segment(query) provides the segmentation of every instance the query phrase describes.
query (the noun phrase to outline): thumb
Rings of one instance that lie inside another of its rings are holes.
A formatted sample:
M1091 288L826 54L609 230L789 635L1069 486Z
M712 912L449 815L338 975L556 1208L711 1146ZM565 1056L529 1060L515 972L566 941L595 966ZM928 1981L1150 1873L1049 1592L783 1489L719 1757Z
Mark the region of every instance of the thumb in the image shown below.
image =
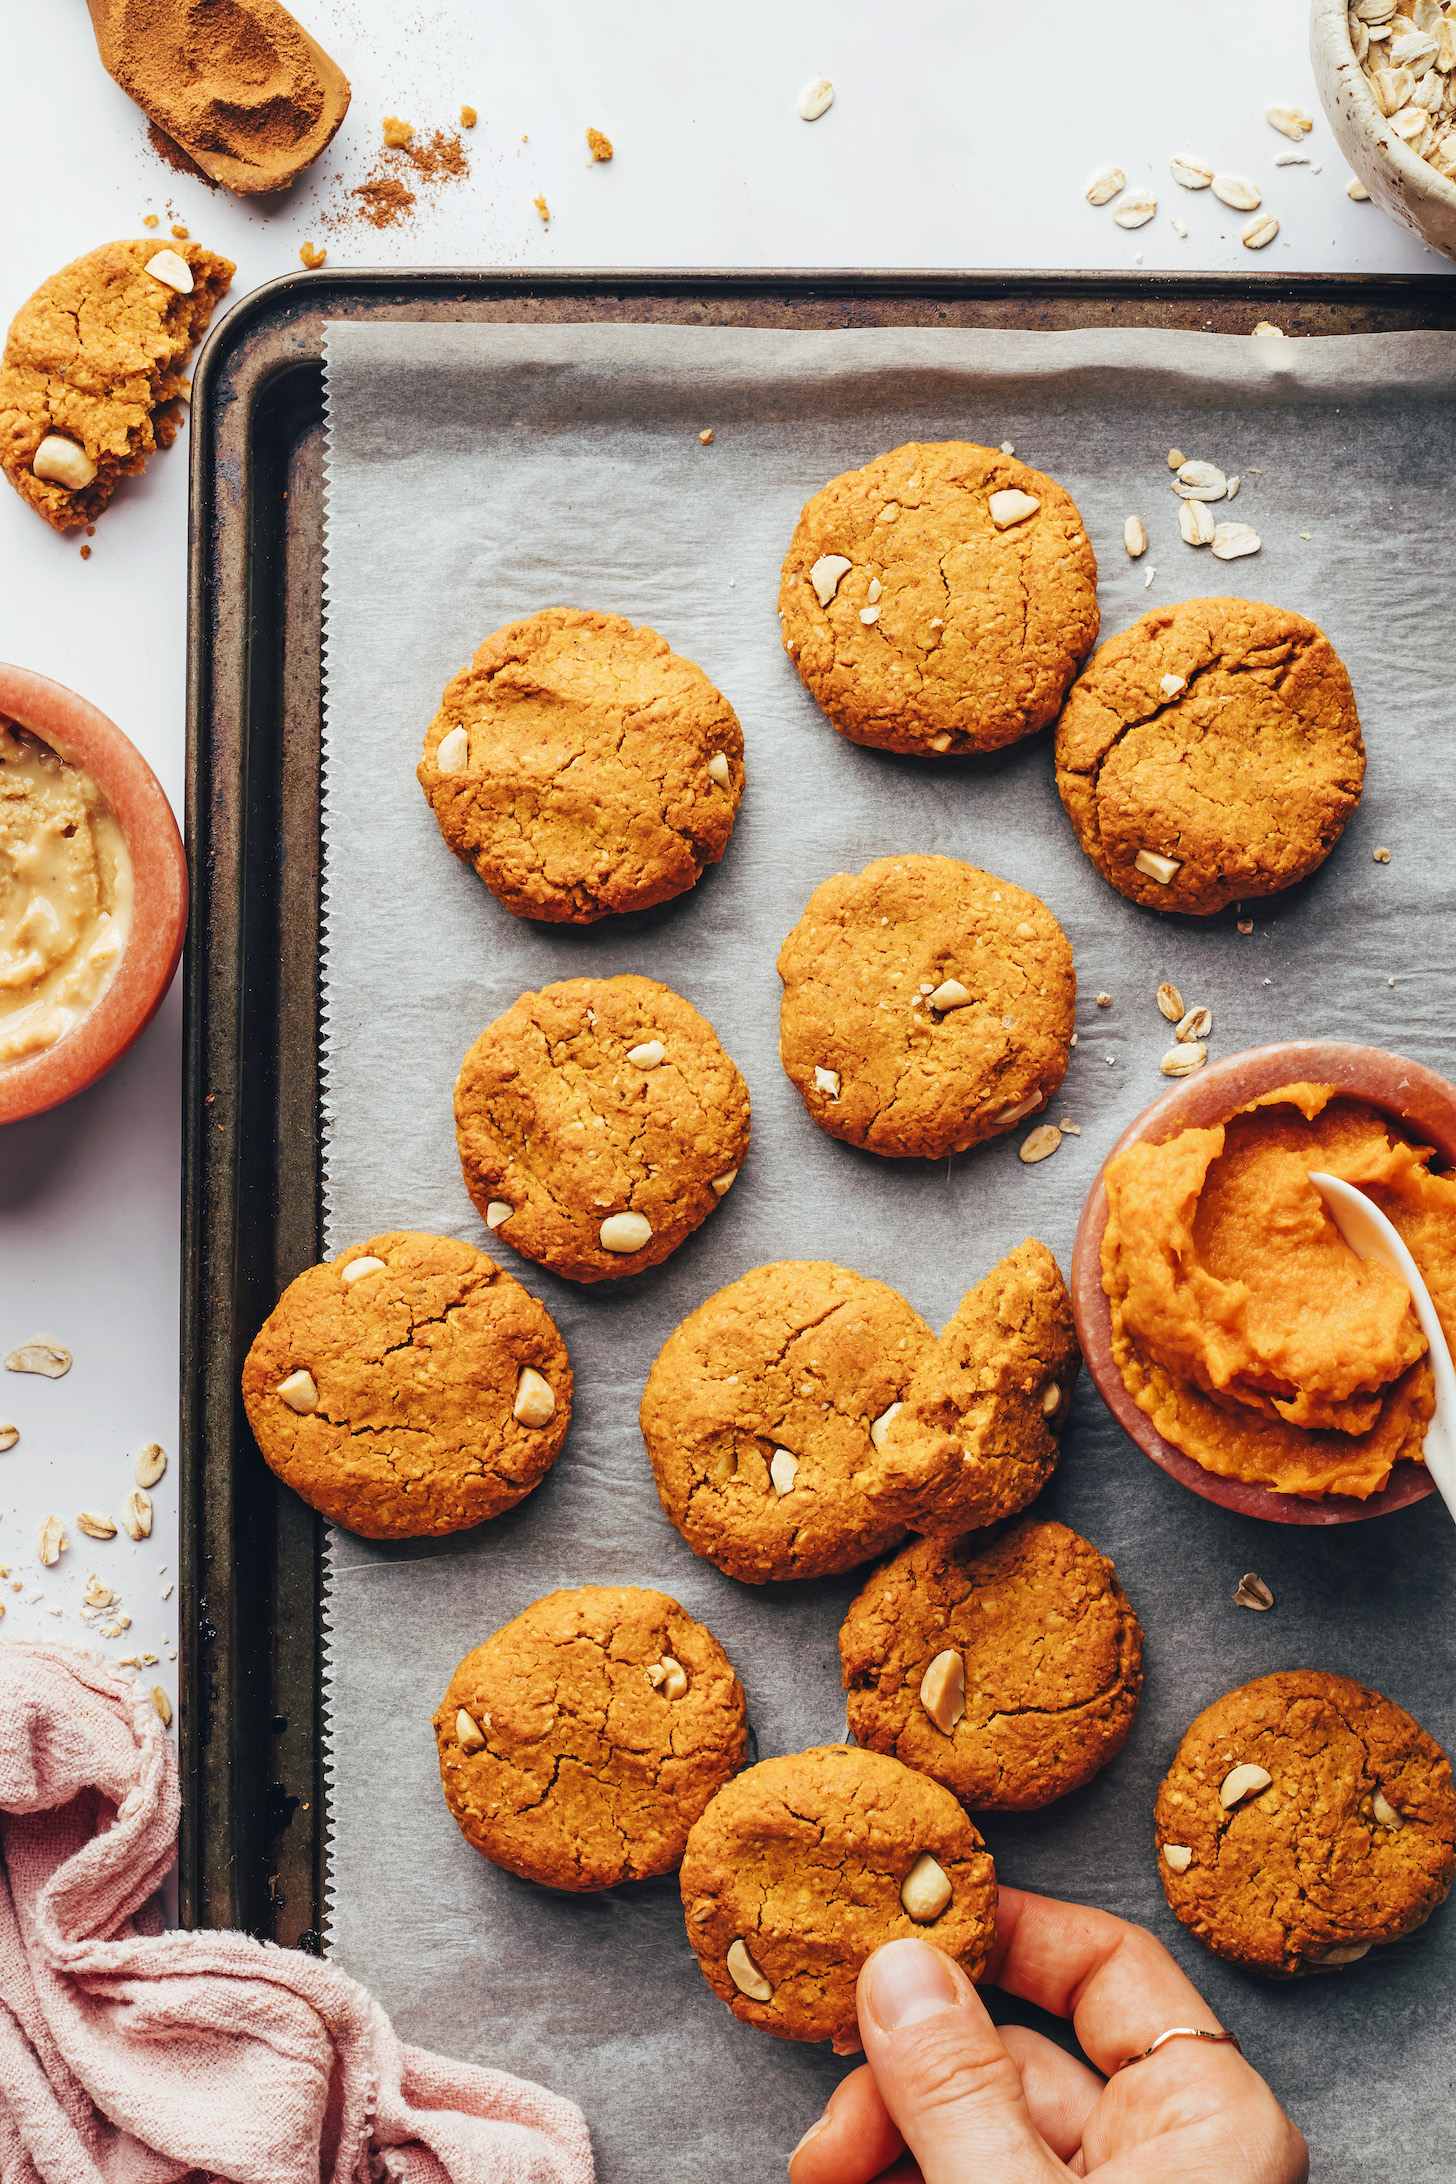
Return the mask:
M886 2108L918 2163L926 2184L1064 2184L1068 2174L1033 2127L1018 2071L968 1978L957 1964L923 1940L903 1939L884 1945L871 1956L858 1976L858 2015L865 2053Z

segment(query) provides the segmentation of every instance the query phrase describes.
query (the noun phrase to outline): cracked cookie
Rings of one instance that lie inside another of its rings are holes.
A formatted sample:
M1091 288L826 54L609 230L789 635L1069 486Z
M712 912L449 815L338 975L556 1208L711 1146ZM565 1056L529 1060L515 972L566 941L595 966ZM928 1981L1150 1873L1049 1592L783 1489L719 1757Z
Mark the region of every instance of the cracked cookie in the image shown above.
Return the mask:
M1211 915L1236 900L1264 897L1307 877L1332 850L1360 801L1366 757L1349 676L1329 641L1315 624L1288 610L1242 599L1199 599L1155 610L1102 647L1070 693L1056 735L1056 784L1082 848L1105 879L1129 900L1164 911Z
M111 242L80 257L46 280L23 305L10 326L0 367L0 467L24 500L58 531L94 522L110 500L123 476L143 470L152 451L170 446L178 429L178 403L188 390L180 370L236 270L231 262L189 241L166 243L149 238Z
M903 1396L914 1369L934 1348L930 1330L904 1299L886 1285L825 1262L787 1262L757 1268L708 1299L675 1330L652 1366L640 1407L640 1423L665 1511L695 1552L743 1582L817 1577L849 1569L899 1542L905 1528L873 1507L859 1482L876 1421Z
M428 730L417 775L448 845L515 916L578 924L655 905L685 892L726 851L745 783L742 734L733 708L695 664L674 654L655 631L600 612L552 607L496 632L449 684Z
M383 1539L444 1534L474 1526L513 1506L537 1485L558 1456L570 1421L573 1383L565 1345L545 1308L489 1258L465 1242L419 1233L390 1231L310 1269L291 1282L251 1346L241 1378L245 1409L259 1448L270 1468L324 1517L364 1537Z
M1060 1436L1081 1362L1067 1286L1049 1249L1029 1237L967 1293L930 1354L915 1371L903 1403L882 1430L868 1469L865 1488L885 1515L920 1533L949 1538L1019 1512L1039 1493L1058 1461Z
M861 1746L892 1755L945 1785L970 1810L1010 1812L1037 1809L1084 1785L1121 1749L1133 1725L1142 1683L1142 1631L1111 1564L1092 1544L1058 1522L1027 1520L994 1540L916 1541L874 1574L851 1607L839 1639L850 1731Z
M741 1774L715 1797L689 1836L680 1879L688 1936L708 1984L740 2020L781 2037L807 2041L857 2041L856 1980L864 1961L884 1942L918 1935L957 1961L973 1980L983 1975L994 1939L997 1892L993 1859L951 1792L891 1757L839 1744L765 1761Z
M830 1135L884 1156L939 1158L987 1142L1045 1106L1065 1075L1075 1017L1075 980L1070 947L1056 919L1036 896L956 859L912 854L872 861L857 877L837 873L820 885L780 951L777 967L784 986L780 1022L780 1059L814 1121Z
M1155 1803L1159 1873L1173 1914L1216 1955L1280 1978L1340 1967L1418 1928L1447 1896L1456 1863L1456 1802L1449 1759L1431 1737L1396 1703L1349 1679L1312 1670L1271 1673L1214 1701L1188 1728Z
M782 641L805 685L838 731L857 743L914 755L958 755L998 749L1051 722L1099 630L1096 559L1074 502L1053 479L1002 453L965 442L909 443L831 481L805 505L784 563L779 596Z
M559 1590L537 1601L460 1662L434 1720L445 1802L467 1840L492 1864L557 1890L588 1891L671 1871L681 1860L691 1826L746 1757L746 1714L743 1688L716 1638L667 1594L628 1586Z
M464 1059L454 1091L457 1142L466 1188L489 1227L525 1256L570 1279L586 1282L625 1277L662 1262L719 1205L747 1154L749 1135L749 1090L705 1019L683 999L652 979L625 976L568 980L525 995L481 1034Z

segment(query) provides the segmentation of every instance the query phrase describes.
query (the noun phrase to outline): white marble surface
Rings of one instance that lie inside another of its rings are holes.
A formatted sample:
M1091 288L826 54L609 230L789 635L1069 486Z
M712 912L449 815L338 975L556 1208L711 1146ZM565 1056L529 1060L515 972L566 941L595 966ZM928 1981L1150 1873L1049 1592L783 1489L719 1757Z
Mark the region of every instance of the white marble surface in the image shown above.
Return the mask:
M903 0L898 8L745 0L729 12L665 0L559 0L554 9L489 0L303 0L305 21L351 76L355 101L338 139L311 176L276 202L240 201L167 171L148 147L143 119L98 66L83 0L3 6L7 94L0 172L6 227L0 311L6 318L49 271L155 212L238 260L237 294L297 265L300 242L326 243L333 264L1013 266L1451 272L1411 237L1343 194L1347 174L1321 118L1305 149L1322 167L1274 168L1285 143L1262 119L1270 99L1314 105L1301 0L1103 0L1045 0L1035 14L983 0ZM119 1516L135 1448L151 1438L175 1449L180 1001L175 994L141 1045L101 1086L52 1116L0 1132L0 1348L44 1331L72 1347L77 1365L60 1383L5 1376L0 1411L23 1435L0 1461L0 1556L6 1633L81 1638L80 1593L92 1570L120 1588L131 1625L106 1647L113 1657L152 1651L168 1688L176 1596L160 1598L175 1558L175 1470L159 1488L153 1541L94 1543L75 1534L75 1512L94 1505ZM0 492L0 653L77 687L128 730L180 804L184 747L186 444L121 493L99 527L90 560ZM413 222L379 234L339 218L376 162L382 114L449 128L463 99L477 107L469 178L420 193ZM1244 218L1175 186L1166 160L1185 148L1259 180L1282 233L1257 259L1237 240ZM1085 177L1108 160L1158 189L1158 217L1129 233L1082 201ZM34 1528L51 1509L65 1519L72 1542L55 1572L36 1571ZM794 112L799 85L822 72L836 83L836 105L812 126ZM587 165L584 126L605 129L618 148L611 166ZM553 215L544 229L531 201L541 191Z

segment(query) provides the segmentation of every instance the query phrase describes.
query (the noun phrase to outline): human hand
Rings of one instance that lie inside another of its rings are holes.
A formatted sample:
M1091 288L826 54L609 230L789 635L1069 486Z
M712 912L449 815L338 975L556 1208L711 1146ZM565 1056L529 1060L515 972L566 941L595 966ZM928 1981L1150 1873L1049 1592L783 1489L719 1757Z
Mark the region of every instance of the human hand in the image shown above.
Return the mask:
M1220 2031L1216 2017L1161 1944L1148 1931L1101 1912L1002 1887L988 1980L1071 2021L1095 2072L1029 2028L996 2028L961 1968L920 1939L897 1940L876 1951L859 1974L858 2013L867 2064L844 2080L789 2162L789 2184L1041 2184L1093 2175L1111 2184L1307 2184L1305 2141L1251 2065L1229 2044L1177 2038L1125 2071L1116 2067L1177 2025Z

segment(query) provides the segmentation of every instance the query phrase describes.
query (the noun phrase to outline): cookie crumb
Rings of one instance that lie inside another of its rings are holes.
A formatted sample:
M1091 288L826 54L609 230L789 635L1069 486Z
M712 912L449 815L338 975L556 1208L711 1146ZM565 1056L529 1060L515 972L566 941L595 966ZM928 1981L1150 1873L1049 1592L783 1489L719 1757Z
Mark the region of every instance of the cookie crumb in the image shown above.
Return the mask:
M1389 863L1391 859L1391 853L1388 847L1382 845L1373 851L1373 861L1385 864Z
M82 545L80 549L80 557L84 560L91 558L92 550L89 545Z
M1254 928L1252 919L1238 919L1237 924L1237 930L1240 935L1246 936L1252 934Z
M300 246L299 257L306 269L316 270L325 263L327 255L326 248L316 248L312 241L306 241Z
M173 224L170 231L173 238L179 240L186 240L190 239L189 229L184 224Z
M1081 1126L1077 1125L1068 1118L1062 1117L1058 1126L1064 1135L1081 1136Z
M611 140L602 132L592 127L588 126L585 132L593 163L610 162L615 154Z
M472 105L462 104L459 113L460 124L463 128L470 129L475 127L478 119L477 111Z
M1096 997L1096 1006L1104 1008L1110 1006L1112 1001L1112 996L1105 992L1099 992Z
M386 116L383 121L383 141L386 147L393 149L403 148L409 144L414 134L414 126L398 117Z
M159 216L154 213L143 216L143 225L150 229L156 229L159 224Z
M548 205L543 193L537 195L533 201L535 208L544 224L549 223L550 215Z
M714 439L714 433L710 427L701 431L698 435L699 444L706 446L712 444Z

